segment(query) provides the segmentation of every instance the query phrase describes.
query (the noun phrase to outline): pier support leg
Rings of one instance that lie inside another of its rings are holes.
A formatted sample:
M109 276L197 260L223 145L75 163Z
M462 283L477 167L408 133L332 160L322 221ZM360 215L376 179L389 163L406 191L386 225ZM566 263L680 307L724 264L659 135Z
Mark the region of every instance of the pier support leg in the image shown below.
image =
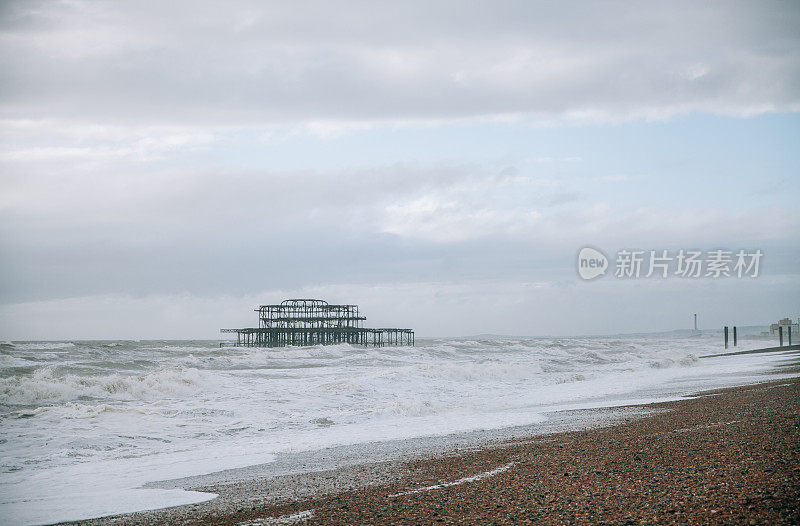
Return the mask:
M725 349L728 349L729 335L729 330L728 326L724 326L724 345Z
M737 328L735 325L733 328L733 346L736 347L737 345Z

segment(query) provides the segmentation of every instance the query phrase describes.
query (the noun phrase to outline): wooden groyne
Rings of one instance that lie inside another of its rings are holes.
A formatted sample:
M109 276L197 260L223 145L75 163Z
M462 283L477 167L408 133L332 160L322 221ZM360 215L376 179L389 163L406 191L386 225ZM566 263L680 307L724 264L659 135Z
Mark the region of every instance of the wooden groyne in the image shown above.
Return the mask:
M786 351L800 351L800 344L793 344L795 345L790 345L770 347L765 348L721 353L700 356L700 358L706 358L724 356L764 353Z
M709 355L699 356L702 358L748 354L800 350L800 344L792 345L792 327L788 317L780 323L786 322L787 328L788 345L784 345L784 337L783 326L778 326L779 346L756 349L719 353ZM723 326L724 349L729 349L729 326ZM736 347L738 343L737 332L737 326L732 326L733 346Z
M259 327L235 329L221 329L221 333L236 333L235 346L268 347L326 345L344 343L377 347L414 345L414 333L413 329L393 328L367 328L362 326L367 317L360 315L358 305L333 305L319 299L288 299L279 304L262 305L257 309L259 320Z

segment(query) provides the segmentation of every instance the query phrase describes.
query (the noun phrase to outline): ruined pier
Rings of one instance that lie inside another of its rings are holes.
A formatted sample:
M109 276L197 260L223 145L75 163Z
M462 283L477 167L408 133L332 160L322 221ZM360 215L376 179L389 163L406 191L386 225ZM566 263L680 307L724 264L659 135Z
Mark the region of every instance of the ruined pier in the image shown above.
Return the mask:
M367 317L360 315L358 305L334 305L318 299L287 299L279 304L258 306L258 327L235 329L221 329L221 333L236 333L235 346L268 347L325 345L344 343L368 346L414 346L414 333L413 329L391 328L367 328L362 326Z

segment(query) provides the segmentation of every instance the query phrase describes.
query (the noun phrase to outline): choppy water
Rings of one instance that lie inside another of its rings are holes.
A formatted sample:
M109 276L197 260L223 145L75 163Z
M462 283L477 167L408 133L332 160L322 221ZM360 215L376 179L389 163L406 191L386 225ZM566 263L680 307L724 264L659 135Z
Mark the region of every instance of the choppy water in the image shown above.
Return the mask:
M419 340L417 347L356 348L346 345L281 349L219 348L218 342L198 341L0 343L0 452L0 522L38 523L81 518L199 501L212 496L177 490L133 489L146 482L272 461L280 452L312 450L330 446L545 422L548 413L562 409L597 407L673 398L703 389L754 381L788 358L782 355L753 355L699 360L698 356L720 351L719 338L626 338L451 340ZM751 342L750 347L764 346L763 342Z

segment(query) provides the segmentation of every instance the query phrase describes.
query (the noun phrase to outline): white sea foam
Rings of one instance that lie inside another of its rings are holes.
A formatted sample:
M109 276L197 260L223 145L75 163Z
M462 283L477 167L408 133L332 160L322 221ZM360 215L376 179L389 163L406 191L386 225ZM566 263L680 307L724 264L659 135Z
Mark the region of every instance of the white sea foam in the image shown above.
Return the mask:
M675 399L698 390L756 381L788 358L778 354L700 359L696 357L720 351L717 339L665 339L589 338L581 339L524 339L418 340L418 347L359 348L348 345L270 349L219 347L216 342L34 342L5 345L0 354L0 518L0 522L38 523L74 519L198 501L212 496L175 490L135 489L145 482L270 461L282 452L310 450L340 445L542 423L552 411Z

